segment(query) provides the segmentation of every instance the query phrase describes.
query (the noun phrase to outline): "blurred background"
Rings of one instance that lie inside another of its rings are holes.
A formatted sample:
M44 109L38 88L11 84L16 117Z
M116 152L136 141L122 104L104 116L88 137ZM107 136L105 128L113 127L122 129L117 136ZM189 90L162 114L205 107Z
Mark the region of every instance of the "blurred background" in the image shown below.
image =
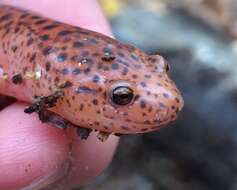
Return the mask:
M111 24L115 37L120 40L134 45L151 54L159 53L169 60L171 67L171 76L183 94L185 102L185 107L177 121L168 127L156 132L140 135L122 137L118 150L111 165L106 172L99 177L92 183L79 190L201 190L237 190L237 85L237 0L100 0L102 7Z

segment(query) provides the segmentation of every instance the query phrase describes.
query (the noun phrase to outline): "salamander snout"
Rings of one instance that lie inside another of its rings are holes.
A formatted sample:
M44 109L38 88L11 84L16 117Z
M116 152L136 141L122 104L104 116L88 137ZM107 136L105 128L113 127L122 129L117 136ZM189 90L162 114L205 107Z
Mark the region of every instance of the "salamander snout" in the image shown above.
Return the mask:
M175 120L178 114L183 107L183 100L181 95L172 81L165 75L161 76L155 76L158 78L162 77L162 80L154 80L147 82L145 87L143 83L137 87L141 97L137 101L137 109L142 113L140 117L141 122L145 125L151 126L155 129L162 127L172 121Z
M108 89L107 93L108 101L112 107L110 110L110 114L113 118L113 122L125 133L141 133L155 130L160 128L175 120L178 114L181 110L183 106L183 100L181 95L174 83L169 77L167 72L169 68L168 63L161 56L151 56L146 64L140 72L137 72L130 70L132 76L136 75L136 77L129 77L134 79L132 80L114 80Z

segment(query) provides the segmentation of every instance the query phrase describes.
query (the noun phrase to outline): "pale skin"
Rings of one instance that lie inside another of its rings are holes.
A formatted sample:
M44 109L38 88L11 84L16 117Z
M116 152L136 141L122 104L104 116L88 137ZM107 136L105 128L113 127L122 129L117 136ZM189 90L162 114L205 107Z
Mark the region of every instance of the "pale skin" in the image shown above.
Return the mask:
M60 129L41 123L36 114L29 115L25 114L23 110L28 106L21 102L16 102L5 107L0 112L0 119L1 123L0 132L0 189L9 190L40 188L44 187L50 189L69 189L77 187L90 181L100 174L107 167L111 160L118 142L118 137L112 136L105 142L101 143L93 132L87 140L80 140L73 129L68 129L66 132ZM60 0L43 0L39 1L29 0L2 0L1 3L5 3L9 5L13 5L35 11L47 16L63 22L79 26L100 32L108 35L112 34L96 0L72 0L68 1ZM4 62L0 54L0 62ZM3 107L3 102L0 106Z

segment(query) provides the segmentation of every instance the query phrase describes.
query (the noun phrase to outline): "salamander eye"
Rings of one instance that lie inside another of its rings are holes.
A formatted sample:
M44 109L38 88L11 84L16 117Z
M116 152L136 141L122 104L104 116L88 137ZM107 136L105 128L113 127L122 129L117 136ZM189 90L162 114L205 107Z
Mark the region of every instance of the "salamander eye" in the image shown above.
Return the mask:
M133 90L127 86L118 86L116 87L112 90L110 94L110 98L112 102L118 105L126 105L130 103L133 99L134 95Z

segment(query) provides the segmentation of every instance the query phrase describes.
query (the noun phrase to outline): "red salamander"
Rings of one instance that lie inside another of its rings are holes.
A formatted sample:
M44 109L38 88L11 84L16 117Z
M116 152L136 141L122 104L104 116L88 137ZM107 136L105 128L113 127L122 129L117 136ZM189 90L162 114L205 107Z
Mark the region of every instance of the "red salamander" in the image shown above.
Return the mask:
M120 134L143 133L159 129L175 119L183 106L182 96L167 74L168 66L167 62L160 55L148 55L133 46L123 43L102 34L78 27L58 22L29 11L9 6L0 5L0 56L4 59L0 64L0 94L11 96L31 104L24 112L29 113L37 112L42 122L48 122L62 128L69 126L76 126L82 138L86 138L91 130L98 130L102 134Z

